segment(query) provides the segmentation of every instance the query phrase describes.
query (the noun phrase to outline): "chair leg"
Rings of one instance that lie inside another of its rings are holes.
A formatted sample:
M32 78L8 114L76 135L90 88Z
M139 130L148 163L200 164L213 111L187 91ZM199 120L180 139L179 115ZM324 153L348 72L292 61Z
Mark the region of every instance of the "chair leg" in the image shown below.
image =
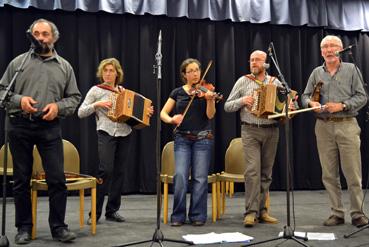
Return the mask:
M229 197L232 198L234 194L234 182L230 182L229 187Z
M81 230L84 226L84 189L80 189L79 191L80 207L80 228Z
M226 181L225 186L226 184L225 193L229 195L230 191L229 188L230 182L228 181Z
M221 215L223 215L225 212L225 203L226 205L225 201L226 197L225 188L225 182L223 181L221 182L221 186L222 192L221 190L222 199L221 203L222 207L220 211L221 211ZM230 196L231 194L231 190L229 194Z
M34 239L36 238L36 233L37 215L37 190L32 190L31 194L32 214L32 232L31 236L33 240Z
M164 196L163 209L164 207L163 214L163 223L166 224L168 223L168 183L165 182L164 185L163 198Z
M91 231L92 235L95 235L96 233L96 186L95 188L91 188Z
M217 185L216 187L216 182L213 182L212 185L212 221L215 222L216 222L217 214L217 205L216 201L217 199L216 191Z
M220 219L221 214L220 210L221 208L220 191L220 183L218 180L216 183L216 190L217 206L217 219Z

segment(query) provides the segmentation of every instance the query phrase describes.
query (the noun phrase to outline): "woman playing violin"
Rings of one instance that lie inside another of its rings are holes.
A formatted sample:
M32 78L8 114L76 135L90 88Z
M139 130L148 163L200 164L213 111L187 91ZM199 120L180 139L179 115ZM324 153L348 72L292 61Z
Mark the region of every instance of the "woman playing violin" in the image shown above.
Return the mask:
M174 89L171 93L160 114L161 119L166 123L176 125L176 130L174 134L175 172L174 181L174 199L173 212L171 216L171 226L180 226L186 222L186 195L189 179L189 172L191 169L191 181L192 185L190 205L188 216L191 225L200 226L205 224L207 217L207 204L208 184L207 179L210 161L210 156L213 144L213 137L211 127L211 119L213 119L216 111L215 106L215 94L209 90L203 95L206 97L199 97L193 94L193 87L200 82L201 70L201 64L197 59L188 58L181 63L180 70L181 79L184 85ZM168 115L173 112L173 115Z

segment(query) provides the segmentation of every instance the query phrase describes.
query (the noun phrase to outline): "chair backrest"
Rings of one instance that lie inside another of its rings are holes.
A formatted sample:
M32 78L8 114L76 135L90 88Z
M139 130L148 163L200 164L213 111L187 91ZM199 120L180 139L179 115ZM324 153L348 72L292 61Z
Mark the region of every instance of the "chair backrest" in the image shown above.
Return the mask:
M174 175L175 171L175 167L174 148L174 142L172 141L170 142L168 142L164 147L162 151L161 160L161 165L162 163L161 170L161 174L164 174L170 176Z
M13 168L13 161L9 146L8 147L7 164L7 168L10 169L8 168ZM2 168L4 167L3 160L4 162L5 147L4 145L3 145L0 150L0 167ZM2 169L1 170L2 172Z
M66 140L63 139L64 169L64 171L75 173L79 174L80 170L80 160L78 151L74 145L70 142ZM43 172L42 161L39 153L35 145L33 152L34 161L33 168L33 174L35 174L39 172Z
M246 167L245 162L243 146L241 138L234 138L230 143L226 151L225 158L225 172L229 173L238 174L244 174L245 168Z

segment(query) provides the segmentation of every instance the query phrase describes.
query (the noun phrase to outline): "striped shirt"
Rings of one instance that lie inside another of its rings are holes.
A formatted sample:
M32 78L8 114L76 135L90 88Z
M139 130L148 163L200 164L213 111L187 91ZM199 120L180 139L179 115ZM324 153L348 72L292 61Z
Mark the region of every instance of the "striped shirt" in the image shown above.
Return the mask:
M245 76L241 76L236 82L226 102L225 103L224 108L226 112L234 112L240 110L240 118L242 122L246 122L252 124L270 124L277 123L277 120L264 118L260 118L251 113L249 109L246 106L243 101L243 96L252 96L255 90L260 88L259 84L253 80L250 79ZM272 77L267 74L265 78L262 82L264 85L269 83ZM282 85L276 78L272 83L276 85Z
M107 117L108 110L100 107L96 108L92 105L98 101L110 101L110 97L113 92L96 86L93 86L88 92L85 99L80 107L78 111L78 117L83 118L95 113L96 122L96 126L97 130L102 130L106 132L111 136L126 136L130 134L132 130L130 126L123 122L114 122Z

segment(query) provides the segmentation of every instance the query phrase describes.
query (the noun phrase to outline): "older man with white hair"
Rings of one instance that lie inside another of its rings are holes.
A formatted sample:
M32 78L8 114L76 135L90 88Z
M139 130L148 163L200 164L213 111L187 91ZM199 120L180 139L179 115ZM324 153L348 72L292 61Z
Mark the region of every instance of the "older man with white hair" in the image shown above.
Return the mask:
M321 54L324 59L324 64L314 69L310 76L302 98L303 107L308 107L325 106L315 110L317 119L315 129L318 151L322 169L322 180L330 199L331 214L328 219L323 222L324 226L332 226L344 224L344 209L341 197L342 197L339 169L340 165L347 182L351 205L350 212L352 225L359 227L368 224L368 218L364 215L362 207L363 198L362 185L361 155L360 148L360 128L355 117L360 109L367 103L367 96L359 77L359 71L355 69L355 64L342 62L338 54L343 48L342 42L340 38L336 36L329 35L321 40ZM319 102L311 97L318 82L323 83L320 93L320 97Z

